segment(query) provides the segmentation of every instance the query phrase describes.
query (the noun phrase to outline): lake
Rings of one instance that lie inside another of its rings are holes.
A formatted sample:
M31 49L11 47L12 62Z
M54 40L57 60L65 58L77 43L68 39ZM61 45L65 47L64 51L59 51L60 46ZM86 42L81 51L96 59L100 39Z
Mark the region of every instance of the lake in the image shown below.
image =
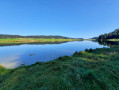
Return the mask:
M28 44L14 45L10 44L12 45L0 45L0 64L7 68L15 68L19 66L21 66L21 64L29 65L33 64L37 62L45 62L50 61L62 56L69 56L73 55L73 53L77 51L79 52L80 51L84 51L82 50L93 48L91 49L106 47L102 45L101 46L98 42L88 41L74 41L72 42L56 42L42 43Z

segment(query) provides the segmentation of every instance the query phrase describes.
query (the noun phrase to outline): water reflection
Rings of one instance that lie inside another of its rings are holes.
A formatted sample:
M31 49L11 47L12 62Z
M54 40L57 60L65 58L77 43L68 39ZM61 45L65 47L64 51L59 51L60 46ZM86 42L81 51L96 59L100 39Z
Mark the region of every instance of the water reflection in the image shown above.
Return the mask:
M17 62L16 60L20 57L15 57L17 56L13 57L8 57L0 60L1 61L0 64L5 67L8 68L14 68L18 66L19 64L18 60Z
M99 44L102 45L110 47L119 47L119 42L117 41L98 41Z
M37 43L33 44L34 43L30 44L25 44L17 46L8 46L0 47L0 64L1 64L7 68L14 68L20 66L22 63L26 65L30 65L35 63L38 62L45 62L56 59L57 58L63 56L67 56L65 55L69 56L73 54L74 52L79 51L84 51L82 50L93 48L91 49L100 48L104 47L104 45L100 45L98 42L86 41L75 41L73 42L51 42L46 44L42 43L41 45L41 43L35 44ZM30 55L30 54L34 54L35 55Z
M25 44L32 45L39 45L52 44L60 44L68 42L69 41L53 41L51 42L37 42L25 43L0 43L0 46L17 46Z

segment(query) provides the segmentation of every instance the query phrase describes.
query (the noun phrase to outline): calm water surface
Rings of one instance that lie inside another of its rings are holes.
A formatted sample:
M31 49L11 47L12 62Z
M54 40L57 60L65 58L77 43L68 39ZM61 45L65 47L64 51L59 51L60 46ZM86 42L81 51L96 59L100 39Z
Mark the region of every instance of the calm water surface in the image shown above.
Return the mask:
M56 43L50 44L37 44L37 45L26 44L14 46L0 46L0 64L7 68L14 68L20 66L23 62L25 65L29 65L33 64L37 62L45 62L50 61L62 56L67 56L65 55L69 56L73 54L74 52L79 51L84 51L82 50L93 48L91 49L100 48L104 47L104 46L97 43L98 42L86 41L75 41L73 42L58 43L54 44ZM34 54L35 55L30 55L30 54Z

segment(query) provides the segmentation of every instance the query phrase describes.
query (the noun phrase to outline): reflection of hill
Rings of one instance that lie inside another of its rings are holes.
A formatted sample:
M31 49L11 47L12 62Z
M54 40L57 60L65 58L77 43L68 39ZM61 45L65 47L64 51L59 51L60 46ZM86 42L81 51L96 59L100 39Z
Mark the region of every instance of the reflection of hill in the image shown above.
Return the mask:
M68 42L69 41L62 41L60 42L39 42L27 43L1 43L0 46L14 46L26 44L35 45L39 45L52 44L60 44Z
M98 41L98 43L105 46L114 47L119 47L119 42L109 41Z

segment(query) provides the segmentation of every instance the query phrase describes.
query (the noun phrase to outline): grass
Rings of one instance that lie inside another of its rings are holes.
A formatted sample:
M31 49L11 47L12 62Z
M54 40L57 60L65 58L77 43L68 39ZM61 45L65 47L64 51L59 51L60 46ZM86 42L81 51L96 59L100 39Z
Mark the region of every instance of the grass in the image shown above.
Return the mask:
M77 41L82 39L36 39L32 38L28 39L24 38L7 38L5 39L0 39L0 44L2 44L7 43L5 44L9 43L7 44L12 43L24 43L37 42L56 42L69 41Z
M5 69L4 67L0 66L0 90L119 90L119 48L104 48L100 49L93 49L95 50L89 49L90 50L86 49L85 51L79 52L75 52L73 56L68 56L60 57L57 59L53 61L47 62L38 62L35 64L28 66L24 66L13 69Z
M103 39L100 41L119 41L119 39Z
M119 41L119 39L107 39L107 41Z

